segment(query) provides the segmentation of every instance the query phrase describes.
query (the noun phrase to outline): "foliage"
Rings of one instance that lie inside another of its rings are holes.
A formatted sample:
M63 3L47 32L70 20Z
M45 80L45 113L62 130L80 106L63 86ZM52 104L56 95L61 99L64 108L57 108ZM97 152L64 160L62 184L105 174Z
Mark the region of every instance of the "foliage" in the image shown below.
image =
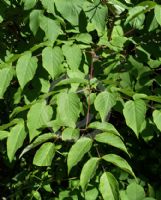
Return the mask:
M74 199L81 199L92 200L96 199L113 200L161 200L161 168L161 154L160 136L161 126L161 78L160 74L161 60L161 6L158 1L118 0L16 0L0 0L0 7L0 117L0 162L0 196L4 199Z

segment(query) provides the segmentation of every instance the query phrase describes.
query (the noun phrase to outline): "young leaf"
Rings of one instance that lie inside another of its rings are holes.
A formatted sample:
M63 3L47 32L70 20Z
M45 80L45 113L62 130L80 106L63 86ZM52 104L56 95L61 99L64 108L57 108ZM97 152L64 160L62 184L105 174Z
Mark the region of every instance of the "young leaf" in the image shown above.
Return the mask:
M98 94L94 102L95 108L100 114L102 122L103 121L105 121L107 116L111 109L116 103L116 99L113 94L110 93L105 91L106 92L102 92Z
M103 133L97 134L95 138L96 141L99 142L107 144L120 149L121 150L127 153L128 154L127 150L123 142L120 137L115 134L112 132L105 132Z
M74 70L73 71L78 69L81 62L82 57L82 53L78 45L74 44L73 46L65 45L63 45L62 49L65 57L66 57L67 62L70 68L70 69Z
M72 128L75 128L77 119L78 119L81 110L80 105L80 100L76 93L65 93L61 92L57 97L57 106L58 104L57 111L57 118L60 123L65 126L68 126Z
M60 48L61 47L56 47L52 48L50 47L46 47L42 52L42 57L43 67L46 69L53 79L61 73L63 69L62 70L61 64L64 58L62 51Z
M145 193L143 187L142 187L136 183L134 182L129 185L128 186L126 191L127 193L128 198L131 200L143 200L145 197Z
M31 107L28 113L27 118L27 125L29 129L30 142L35 136L36 136L40 133L36 130L44 125L46 125L50 120L52 116L52 109L48 104L47 106L45 101L40 101L42 102L38 102L31 106Z
M159 25L161 26L161 5L156 5L154 10L155 14L155 17Z
M103 160L104 158L104 160L113 164L125 171L132 175L134 178L135 176L133 172L132 169L129 164L128 164L126 160L119 156L114 154L108 154L102 157Z
M24 125L24 121L23 123L22 121L17 124L17 125L12 128L7 140L7 154L10 161L10 162L12 161L17 150L23 145L24 139L25 139L27 134L26 134Z
M53 158L55 154L55 144L54 144L50 142L46 142L48 143L44 143L37 151L35 155L33 160L33 164L39 166L50 166L52 162Z
M153 115L153 120L158 129L161 131L161 110L155 110L152 115Z
M86 137L83 137L78 140L77 141L71 148L68 154L67 162L68 168L68 174L74 166L77 165L77 164L90 149L92 145L92 141L91 139Z
M82 169L80 177L80 185L83 191L85 190L88 183L92 177L93 177L98 166L99 161L100 159L96 157L92 157L94 158L90 158L85 164Z
M7 138L9 136L9 132L7 131L0 131L0 141Z
M37 67L37 61L38 61L36 57L32 57L32 56L31 52L28 52L26 53L19 58L16 66L16 72L19 83L22 89L23 89L26 84L31 80L32 80L35 74Z
M62 1L58 0L55 0L55 4L58 11L60 12L64 19L65 19L71 23L73 25L77 26L79 22L79 14L82 8L82 6L84 2L84 0L60 0Z
M0 99L4 97L3 96L6 90L9 85L11 80L12 80L13 76L13 72L15 72L11 69L13 68L11 68L7 67L9 68L4 68L0 70Z
M37 137L30 145L26 146L24 150L22 152L19 157L21 157L27 152L41 144L47 141L48 140L55 138L54 137L53 133L45 133L47 134L43 134Z
M138 136L141 130L143 122L145 121L146 107L146 105L144 101L140 99L137 99L133 101L131 100L126 102L124 106L123 112L126 122L126 123L135 133L138 138Z
M99 188L104 200L117 200L121 199L119 197L119 188L118 183L114 176L110 173L108 172L104 172L101 177L100 179L100 183Z
M45 32L45 35L48 40L52 42L56 42L55 41L60 33L61 33L61 30L60 25L57 21L44 16L41 16L40 19L40 25L41 29Z

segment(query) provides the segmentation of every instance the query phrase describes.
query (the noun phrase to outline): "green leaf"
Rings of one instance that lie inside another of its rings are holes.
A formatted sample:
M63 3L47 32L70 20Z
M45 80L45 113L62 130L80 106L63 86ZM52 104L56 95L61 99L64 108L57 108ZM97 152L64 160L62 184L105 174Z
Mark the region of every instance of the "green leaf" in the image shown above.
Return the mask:
M29 20L31 21L29 23L30 29L33 33L35 36L39 28L40 24L40 19L39 21L40 16L44 13L43 12L42 10L33 10L30 14Z
M161 110L157 110L153 111L153 115L152 113L153 117L153 120L158 129L161 131Z
M43 134L37 137L30 145L26 146L24 150L22 152L19 157L21 157L26 153L32 149L43 143L47 141L47 140L54 139L54 134L52 133L45 133L47 134Z
M0 70L0 99L4 97L3 96L6 90L9 85L11 80L12 80L13 76L13 72L12 68L4 68Z
M110 173L108 172L104 172L101 177L100 179L100 183L99 188L104 200L117 200L121 199L119 197L119 188L118 183L114 176Z
M91 149L92 145L92 141L91 139L86 137L83 137L79 139L71 148L68 154L67 162L68 168L68 174L74 166L77 165L77 164L90 149Z
M104 158L104 160L113 164L125 171L132 175L134 178L135 176L133 172L132 169L129 164L128 164L126 160L119 156L114 154L108 154L102 157L103 160Z
M31 9L36 5L37 1L38 0L23 0L24 4L24 10L28 10Z
M88 33L82 33L78 35L77 35L75 39L77 40L75 41L81 42L87 44L91 44L92 42L92 38L90 34Z
M107 144L120 149L121 150L127 153L128 154L127 150L123 142L120 137L116 135L112 132L105 132L103 133L97 134L95 138L96 141L99 142Z
M67 62L70 68L70 69L75 70L77 70L79 68L81 61L82 57L82 53L78 45L74 44L73 46L65 45L63 45L62 49L65 57L66 57Z
M57 21L44 16L41 16L40 19L40 25L41 29L45 32L45 36L49 41L54 42L55 42L55 41L60 33L61 33L61 30L59 22L57 22Z
M0 131L0 141L7 138L9 136L9 132L7 131Z
M45 47L47 48L43 49L42 53L42 57L43 67L46 69L53 79L61 73L62 73L63 69L61 65L62 62L64 58L63 53L60 47L55 47L53 48L49 47Z
M47 11L48 12L54 14L55 14L55 10L54 6L56 6L54 4L55 0L40 0L43 6Z
M55 144L54 144L50 142L46 142L48 143L44 143L37 151L35 155L33 160L33 164L39 166L50 166L52 162L53 158L55 154Z
M100 159L96 157L92 157L94 158L90 158L84 165L81 172L80 179L80 185L83 191L85 190L87 185L90 180L95 174L96 170L98 166L99 161Z
M31 80L32 80L35 74L37 67L37 61L38 61L36 57L32 57L32 56L31 52L28 52L26 53L19 58L16 66L16 72L19 83L22 89L23 89L26 84Z
M107 116L109 113L111 109L116 103L116 99L114 95L110 93L105 91L106 92L102 92L98 94L94 102L95 108L100 114L102 122L103 121L105 121Z
M143 200L145 196L145 193L143 187L142 187L136 183L134 182L129 185L128 186L126 191L127 193L128 198L131 200Z
M62 124L64 126L68 126L72 128L75 128L77 119L78 119L81 109L80 104L80 100L76 93L65 93L61 92L57 97L57 118L61 125Z
M145 119L146 109L146 105L144 101L140 99L137 99L133 101L131 100L126 102L124 106L123 112L126 122L126 123L135 133L138 138L140 132L142 128L142 124L144 123Z
M84 9L85 13L88 18L89 22L88 26L90 26L90 22L94 28L95 29L99 32L101 32L101 33L105 31L106 23L106 19L108 12L108 8L107 6L103 6L99 1L95 1L91 3L90 3L86 1L86 3L84 5Z
M161 5L156 5L154 10L155 14L155 17L159 25L161 26Z
M121 135L119 133L114 126L110 123L106 122L99 122L97 121L95 122L90 123L88 127L93 129L97 129L102 131L105 132L112 132L119 136Z
M25 139L27 134L26 135L24 124L22 121L20 122L12 128L7 140L7 154L10 161L10 163L13 159L15 154L19 148L23 145L24 139Z
M67 128L62 132L62 140L66 141L69 140L74 140L75 141L79 139L80 133L79 129Z
M50 120L52 116L52 109L48 104L47 106L45 101L41 101L43 102L38 102L31 106L31 107L28 113L27 118L27 124L29 131L30 141L40 133L37 130L37 129L42 127L43 126L47 125L47 124Z
M63 17L65 19L71 23L73 25L77 26L79 23L79 15L82 9L82 6L84 2L84 0L59 0L55 0L55 4L57 9Z

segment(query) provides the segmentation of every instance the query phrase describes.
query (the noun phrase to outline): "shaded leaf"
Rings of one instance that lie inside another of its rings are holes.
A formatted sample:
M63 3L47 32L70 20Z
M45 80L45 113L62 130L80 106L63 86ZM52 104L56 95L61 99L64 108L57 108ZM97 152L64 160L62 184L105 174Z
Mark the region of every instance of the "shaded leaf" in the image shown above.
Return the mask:
M62 140L66 141L69 140L75 140L75 141L79 139L80 133L79 129L67 128L62 132Z
M156 5L154 10L155 14L155 17L159 25L161 25L161 5Z
M0 141L7 138L9 136L9 132L7 131L0 131Z
M43 12L42 10L33 10L30 14L30 19L29 17L30 21L29 24L31 32L32 31L35 36L37 32L40 25L40 19L39 21L40 16L44 13Z

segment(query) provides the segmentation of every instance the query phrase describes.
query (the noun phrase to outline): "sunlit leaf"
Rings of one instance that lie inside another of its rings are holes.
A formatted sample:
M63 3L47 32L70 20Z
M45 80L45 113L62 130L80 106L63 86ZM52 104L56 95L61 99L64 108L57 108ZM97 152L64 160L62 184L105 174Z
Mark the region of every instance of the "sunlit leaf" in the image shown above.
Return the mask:
M74 166L77 165L77 164L90 149L92 145L92 141L91 139L86 137L83 137L79 139L71 148L68 154L67 162L68 168L68 174Z
M53 158L55 154L55 144L54 144L50 142L47 142L43 144L37 151L35 155L33 160L33 164L39 166L50 166L52 162Z

